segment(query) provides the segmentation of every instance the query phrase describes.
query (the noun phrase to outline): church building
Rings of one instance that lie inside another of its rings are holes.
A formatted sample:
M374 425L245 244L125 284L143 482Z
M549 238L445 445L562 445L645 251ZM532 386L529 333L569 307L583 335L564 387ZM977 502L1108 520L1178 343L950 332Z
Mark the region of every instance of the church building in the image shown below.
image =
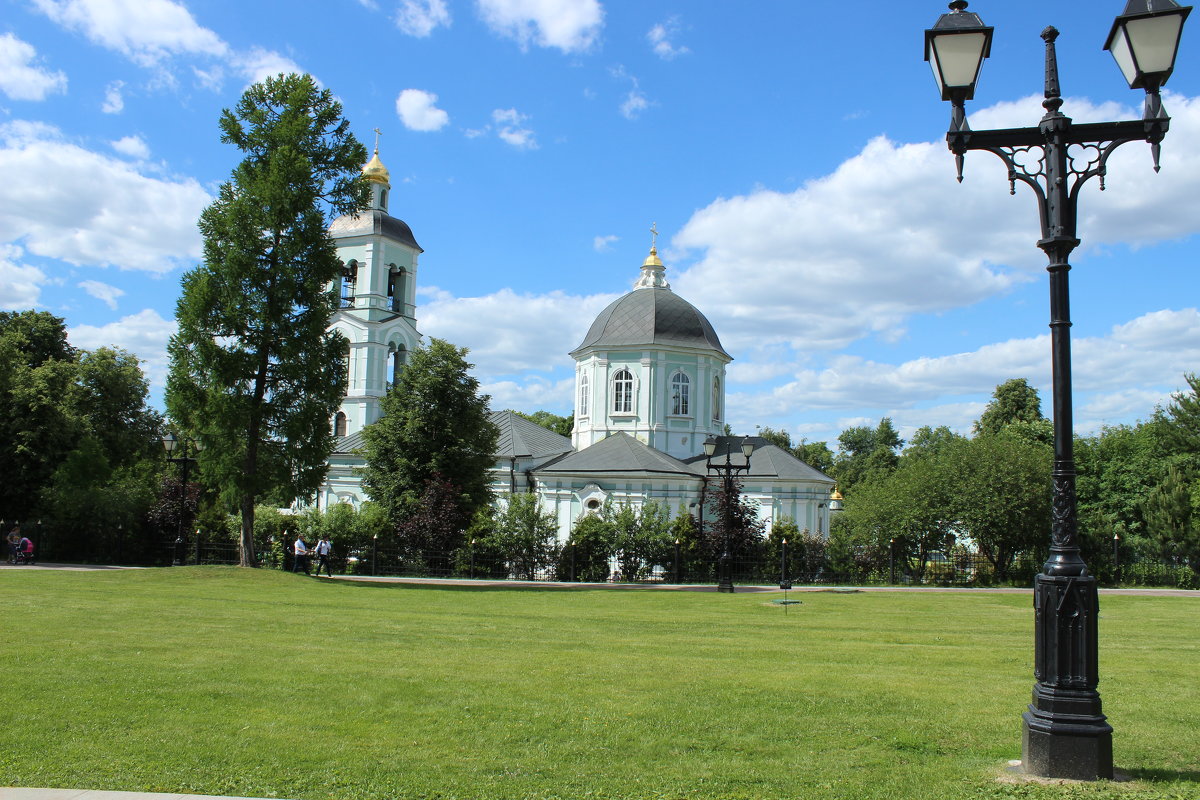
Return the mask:
M735 463L742 463L742 442L752 444L749 469L740 476L744 494L767 524L790 517L800 528L827 535L834 480L763 439L725 436L726 367L732 360L706 316L670 289L664 265L653 244L630 291L603 310L570 356L575 360L575 427L569 440L506 410L491 414L501 433L492 472L492 489L500 500L515 492L533 492L558 521L560 540L565 540L577 518L600 510L606 501L638 505L650 499L666 504L673 515L684 509L702 518L707 496L720 482L706 470L705 440L715 441L714 463L732 452ZM413 303L419 248L407 224L388 214L389 175L376 152L363 171L371 185L370 210L335 220L330 229L345 267L340 308L330 325L349 339L349 389L332 424L338 437L326 481L317 494L319 508L346 501L356 506L367 499L355 470L363 465L361 430L380 417L380 404L409 351L420 344Z

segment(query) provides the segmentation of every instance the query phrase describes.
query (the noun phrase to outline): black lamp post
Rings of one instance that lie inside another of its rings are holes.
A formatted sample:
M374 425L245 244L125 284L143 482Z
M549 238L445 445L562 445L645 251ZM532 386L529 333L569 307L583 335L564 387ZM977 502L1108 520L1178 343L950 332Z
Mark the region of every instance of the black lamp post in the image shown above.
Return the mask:
M1053 386L1053 421L1055 442L1053 516L1049 557L1034 584L1035 632L1035 682L1032 702L1023 716L1022 765L1024 772L1042 777L1092 780L1113 777L1111 733L1098 695L1097 587L1079 553L1073 455L1068 256L1079 243L1076 232L1078 194L1084 183L1098 175L1103 190L1108 158L1119 145L1136 141L1150 142L1155 172L1159 169L1159 145L1170 125L1158 92L1173 70L1182 25L1190 11L1171 0L1129 0L1125 13L1116 19L1104 48L1113 54L1130 87L1147 91L1143 120L1076 125L1060 111L1062 105L1055 49L1058 30L1048 26L1041 35L1046 44L1044 115L1037 127L973 131L966 122L965 101L972 99L983 59L989 55L993 30L959 0L925 34L925 59L931 63L942 98L952 103L952 117L947 139L961 183L964 154L972 149L992 152L1006 164L1012 194L1018 181L1030 186L1038 199L1042 237L1037 243L1049 259Z
M1117 584L1119 584L1121 579L1119 551L1119 535L1114 532L1113 539L1113 553L1114 575L1114 579Z
M718 462L714 463L712 458L717 448L717 440L710 435L703 444L707 470L718 474L722 477L725 500L724 505L724 520L723 551L718 562L718 592L731 593L735 591L732 580L732 562L730 534L733 522L732 504L735 485L735 475L739 472L748 471L754 446L747 437L742 439L741 448L745 463L737 464L731 462L732 441L727 438L724 463Z
M188 486L188 474L191 465L197 460L189 455L189 445L193 451L198 452L203 449L203 444L198 440L192 440L185 437L177 437L172 431L161 439L168 456L166 461L180 465L181 481L179 512L177 520L177 537L174 550L173 566L179 566L183 564L186 558L184 548L185 540L183 534L185 510L187 502ZM197 539L197 558L198 556L198 537ZM173 455L178 450L179 455Z

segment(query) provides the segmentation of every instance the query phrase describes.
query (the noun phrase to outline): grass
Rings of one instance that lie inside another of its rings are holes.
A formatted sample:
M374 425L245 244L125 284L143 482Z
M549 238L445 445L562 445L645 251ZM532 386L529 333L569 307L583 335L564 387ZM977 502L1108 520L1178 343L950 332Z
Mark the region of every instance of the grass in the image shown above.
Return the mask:
M1196 690L1200 609L1195 598L1103 597L1100 688L1115 734L1116 765L1135 781L1067 786L1012 785L996 782L1007 760L1019 757L1019 720L1032 685L1032 611L1028 596L995 594L811 593L785 611L771 595L349 584L268 571L201 567L94 573L8 570L0 574L0 675L0 784L301 798L1125 798L1200 798L1200 694Z

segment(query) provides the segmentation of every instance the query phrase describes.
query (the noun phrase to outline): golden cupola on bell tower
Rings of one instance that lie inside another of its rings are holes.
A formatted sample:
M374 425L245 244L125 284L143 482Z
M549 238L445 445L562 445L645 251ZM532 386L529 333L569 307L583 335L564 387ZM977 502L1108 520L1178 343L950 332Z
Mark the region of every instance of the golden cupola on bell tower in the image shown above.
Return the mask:
M378 210L386 213L388 209L388 196L390 188L390 172L379 158L378 141L380 131L376 129L376 140L375 147L372 157L364 167L362 171L363 177L370 185L370 193L369 209Z

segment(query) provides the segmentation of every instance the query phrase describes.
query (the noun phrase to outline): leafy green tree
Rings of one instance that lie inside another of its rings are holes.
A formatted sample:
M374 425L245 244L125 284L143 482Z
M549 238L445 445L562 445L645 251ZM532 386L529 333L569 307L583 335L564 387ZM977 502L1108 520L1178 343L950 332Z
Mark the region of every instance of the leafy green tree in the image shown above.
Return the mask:
M883 478L860 485L844 515L855 531L859 541L870 543L874 549L886 552L891 549L899 560L907 562L911 573L920 581L932 553L946 549L955 529L951 495L955 488L943 458L929 457L907 459L892 473Z
M974 425L974 432L978 434L994 434L1015 423L1038 423L1046 420L1042 414L1039 393L1023 378L1013 378L995 387L992 401L988 404L980 418Z
M768 426L757 429L756 435L764 439L769 443L778 447L786 452L791 452L792 448L791 436L786 429L776 430Z
M0 338L9 342L20 355L20 362L31 368L35 368L51 360L66 362L75 361L76 350L68 343L64 319L45 312L27 310L18 312L0 312Z
M615 550L614 534L612 525L598 514L583 514L574 524L568 541L562 552L558 573L559 579L568 579L573 573L576 580L587 582L602 582L608 579L610 572L610 562Z
M529 414L517 411L513 413L563 436L570 437L573 430L574 420L574 413L567 416L560 416L544 410L540 410Z
M947 426L929 427L924 425L915 432L901 456L902 462L922 458L938 457L948 449L966 440L963 436L954 432Z
M124 560L153 558L145 518L154 503L163 450L158 442L159 416L147 407L148 383L135 357L123 351L104 347L89 352L68 345L64 320L46 312L0 312L0 513L9 519L42 519L45 536L53 538L53 548L42 548L59 558Z
M382 418L364 430L366 466L363 470L363 483L373 500L383 506L397 527L417 507L432 475L439 474L456 488L457 517L454 524L465 528L476 512L490 501L489 474L500 433L488 416L488 396L479 393L479 381L470 374L472 365L466 361L467 350L435 338L428 345L413 351L393 390L382 400Z
M614 505L606 502L602 516L612 530L614 551L619 559L621 578L628 581L641 580L648 576L654 565L666 563L672 545L670 512L667 506L656 501L650 500L637 507L627 504Z
M184 431L200 436L207 445L200 460L201 471L241 513L241 566L254 566L254 519L256 498L284 488L291 496L308 496L320 485L334 440L330 420L344 392L347 371L343 361L344 337L327 330L336 305L326 286L339 278L342 267L327 228L332 217L365 209L368 191L360 170L368 155L352 134L331 91L319 88L311 76L290 74L269 78L248 88L233 111L226 109L220 118L221 140L246 154L198 222L204 241L204 263L185 275L177 309L178 331L167 348L172 359L165 400L171 416Z
M1052 450L1049 446L1032 442L1010 432L993 435L981 435L954 448L949 464L955 479L953 484L954 516L958 528L973 541L978 550L993 566L997 579L1005 581L1016 555L1048 545L1051 521L1051 471Z
M826 474L832 475L834 464L834 454L825 441L809 442L803 440L793 448L792 454L799 460Z
M839 437L839 452L834 459L832 477L836 478L843 493L848 496L858 484L871 480L881 479L895 469L899 459L897 451L904 443L888 417L884 417L874 429L866 426L857 426L846 429Z
M780 579L791 578L798 574L803 563L804 549L803 533L792 518L782 518L774 521L766 538L764 552L764 573L772 581L777 573ZM785 540L786 542L787 555L786 566L783 559Z
M508 501L496 516L490 543L502 554L510 574L529 580L534 580L539 572L554 565L560 552L557 543L557 523L553 514L542 510L538 496L528 493L509 495Z
M674 580L675 560L675 548L678 547L679 557L679 579L683 581L708 579L712 572L712 564L706 551L703 533L695 516L681 504L676 515L672 520L669 535L669 543L672 549L671 558L672 580Z
M1082 540L1096 539L1091 549L1110 557L1112 534L1117 533L1123 541L1145 539L1146 529L1143 513L1145 500L1154 489L1163 482L1170 467L1179 464L1179 458L1171 453L1164 439L1171 424L1164 414L1156 414L1151 420L1133 425L1106 426L1096 436L1076 437L1074 453L1078 474L1077 485L1080 525ZM1090 565L1093 559L1085 549L1085 558Z

